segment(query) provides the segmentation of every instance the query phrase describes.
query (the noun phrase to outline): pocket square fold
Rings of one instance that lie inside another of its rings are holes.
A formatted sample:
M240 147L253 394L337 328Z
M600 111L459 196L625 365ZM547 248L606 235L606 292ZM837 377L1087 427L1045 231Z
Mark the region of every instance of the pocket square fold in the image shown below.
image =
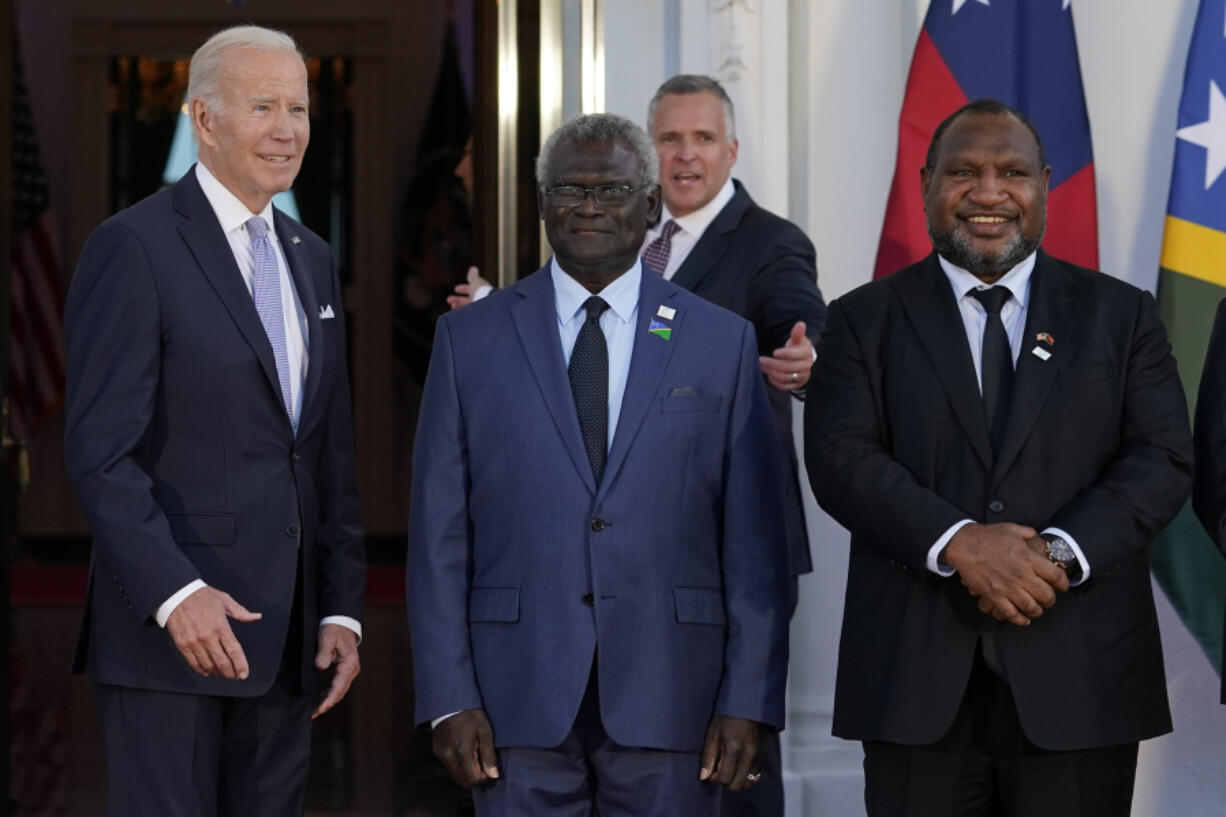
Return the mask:
M672 389L669 394L670 397L693 397L698 396L699 392L691 386L681 386Z
M335 316L331 303L320 307L319 316L321 320L329 319L333 319Z

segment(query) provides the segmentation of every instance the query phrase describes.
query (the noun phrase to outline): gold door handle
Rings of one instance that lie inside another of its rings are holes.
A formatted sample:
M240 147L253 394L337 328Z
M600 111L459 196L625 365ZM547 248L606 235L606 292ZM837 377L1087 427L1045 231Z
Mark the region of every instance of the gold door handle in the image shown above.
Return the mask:
M15 483L17 493L23 495L28 492L30 481L30 472L27 440L12 435L10 414L9 397L4 397L2 405L2 435L0 435L0 443Z

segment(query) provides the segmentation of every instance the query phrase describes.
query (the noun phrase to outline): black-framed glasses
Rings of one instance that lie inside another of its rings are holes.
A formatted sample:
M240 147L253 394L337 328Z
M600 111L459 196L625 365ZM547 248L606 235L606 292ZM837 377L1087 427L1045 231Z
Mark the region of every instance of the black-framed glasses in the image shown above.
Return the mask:
M642 185L636 188L625 184L606 184L593 187L587 187L576 185L562 185L544 189L545 195L549 196L554 205L561 207L574 207L580 205L589 193L593 194L597 203L602 205L613 206L624 204L630 199L631 195L649 185Z

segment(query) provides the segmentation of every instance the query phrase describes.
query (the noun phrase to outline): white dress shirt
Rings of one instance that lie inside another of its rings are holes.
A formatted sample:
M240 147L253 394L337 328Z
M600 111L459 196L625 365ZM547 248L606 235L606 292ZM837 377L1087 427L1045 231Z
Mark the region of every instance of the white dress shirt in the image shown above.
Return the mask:
M1031 279L1037 255L1033 253L992 284L986 284L969 272L952 264L942 256L938 256L939 263L950 283L964 326L978 382L982 391L982 343L987 320L986 308L969 292L994 286L1005 286L1012 294L1001 308L1001 320L1007 335L1015 367L1022 346L1028 308ZM939 562L938 557L957 531L975 520L965 519L954 524L939 537L929 550L926 562L927 569L942 576L952 576L956 570ZM1062 538L1069 544L1082 568L1082 575L1075 584L1080 584L1089 578L1090 566L1081 549L1072 536L1062 529L1050 527L1041 531Z
M268 226L268 235L277 259L282 301L282 315L295 317L284 321L291 401L290 418L296 432L302 407L302 390L309 362L307 319L297 294L280 241L276 234L271 200L257 216L263 218ZM250 236L245 225L254 214L201 163L196 163L197 179L224 232L247 289L251 293L254 271ZM207 584L198 578L182 588L160 605L155 614L156 623L163 628L171 614L183 600ZM360 622L348 616L327 616L319 624L335 623L350 629L361 638L362 630Z

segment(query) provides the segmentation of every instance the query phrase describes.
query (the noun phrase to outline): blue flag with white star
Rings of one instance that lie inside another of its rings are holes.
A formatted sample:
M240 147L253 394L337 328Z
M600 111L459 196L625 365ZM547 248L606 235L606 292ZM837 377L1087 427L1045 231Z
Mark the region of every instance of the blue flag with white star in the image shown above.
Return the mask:
M1190 406L1194 409L1210 335L1218 304L1226 294L1226 77L1226 0L1201 0L1192 36L1175 132L1176 145L1164 234L1158 290L1158 303L1179 368ZM1188 505L1154 543L1153 572L1172 603L1216 667L1220 667L1226 566Z

